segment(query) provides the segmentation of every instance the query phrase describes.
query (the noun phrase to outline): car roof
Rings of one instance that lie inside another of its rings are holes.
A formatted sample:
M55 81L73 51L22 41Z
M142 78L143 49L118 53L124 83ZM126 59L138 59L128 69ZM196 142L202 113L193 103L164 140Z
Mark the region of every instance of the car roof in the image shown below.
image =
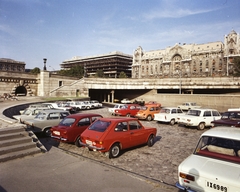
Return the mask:
M60 112L58 113L63 112L69 112L64 110L58 109L50 109L48 110L40 110L38 111L47 113L56 112Z
M237 140L240 140L240 128L226 127L222 126L224 127L215 128L212 128L209 130L203 133L202 136L211 136L225 138Z
M115 122L122 121L137 120L139 120L137 118L129 117L104 117L102 118L101 119L101 120L106 121L114 121Z
M194 108L189 110L204 110L205 112L205 110L218 111L216 109L204 108Z
M174 107L162 107L162 109L180 109L182 108Z
M74 117L72 118L77 117L88 117L97 116L101 116L103 115L92 113L74 113L76 114L72 114L68 116L69 118Z

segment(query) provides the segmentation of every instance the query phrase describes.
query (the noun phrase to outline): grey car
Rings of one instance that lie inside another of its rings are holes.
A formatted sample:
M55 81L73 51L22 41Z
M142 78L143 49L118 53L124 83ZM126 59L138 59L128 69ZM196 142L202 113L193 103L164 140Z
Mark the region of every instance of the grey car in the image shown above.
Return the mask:
M70 114L68 111L52 109L50 110L41 110L34 119L31 120L27 120L23 123L27 125L27 129L28 129L34 132L41 132L45 134L46 136L50 136L51 135L50 128L59 124L60 121Z

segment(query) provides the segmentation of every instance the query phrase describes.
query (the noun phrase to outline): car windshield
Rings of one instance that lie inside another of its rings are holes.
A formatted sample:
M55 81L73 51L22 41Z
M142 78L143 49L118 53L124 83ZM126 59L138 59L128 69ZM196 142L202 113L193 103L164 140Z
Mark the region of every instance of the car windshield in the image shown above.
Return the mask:
M240 142L239 140L235 140L224 138L215 137L207 136L203 136L199 141L199 142L193 154L205 156L207 157L214 158L226 161L236 162L240 164Z
M99 120L96 121L87 129L99 132L103 132L108 128L111 123L112 122Z
M168 113L169 114L170 113L170 109L162 108L160 112L161 113Z
M25 109L23 113L21 114L24 115L28 115L32 113L32 110L28 109Z
M200 116L201 112L200 110L189 110L187 113L187 115L198 116Z
M221 118L222 119L227 119L236 120L240 120L240 112L227 112L223 113L223 114Z
M148 107L144 106L143 107L142 105L141 110L147 110Z
M74 123L76 119L72 118L64 118L59 124L59 125L64 126L68 126L69 127Z

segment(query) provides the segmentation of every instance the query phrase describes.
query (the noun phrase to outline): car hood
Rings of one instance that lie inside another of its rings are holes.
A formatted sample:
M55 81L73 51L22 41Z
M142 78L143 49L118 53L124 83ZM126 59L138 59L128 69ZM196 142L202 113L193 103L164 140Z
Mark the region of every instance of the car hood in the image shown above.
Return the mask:
M204 179L213 180L217 180L222 183L224 183L228 185L236 185L237 180L240 188L240 168L239 164L209 158L197 155L192 154L182 162L179 166L179 172L188 173L189 173L198 177L200 175L201 179L206 178Z
M22 115L15 115L12 117L18 120L20 120L20 119Z

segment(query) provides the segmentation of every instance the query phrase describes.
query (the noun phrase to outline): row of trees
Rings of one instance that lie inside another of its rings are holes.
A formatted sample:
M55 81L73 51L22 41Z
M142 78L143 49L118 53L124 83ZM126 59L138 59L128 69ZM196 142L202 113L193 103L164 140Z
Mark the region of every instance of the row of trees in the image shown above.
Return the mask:
M61 70L57 71L57 74L65 76L75 77L80 78L84 77L84 67L82 66L75 66L68 70ZM235 57L233 61L234 65L234 71L233 75L239 77L240 77L240 57ZM96 70L96 75L93 77L103 78L107 77L104 74L103 70L98 70L97 72ZM36 67L30 71L30 73L35 74L36 74L40 73L40 69ZM127 75L123 72L122 71L119 75L119 78L127 78Z

